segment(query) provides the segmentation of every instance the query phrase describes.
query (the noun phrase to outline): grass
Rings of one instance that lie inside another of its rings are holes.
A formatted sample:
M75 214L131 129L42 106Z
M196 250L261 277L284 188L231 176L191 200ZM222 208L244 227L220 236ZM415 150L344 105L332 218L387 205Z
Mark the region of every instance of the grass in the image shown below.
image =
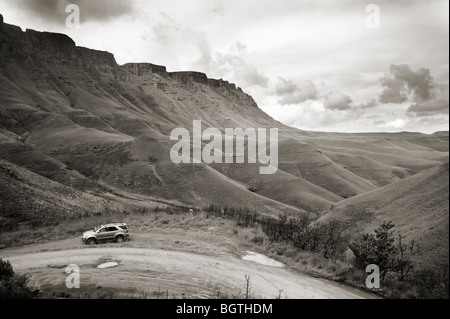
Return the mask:
M52 287L45 290L52 291L50 292L44 292L40 294L40 298L47 299L148 299L149 295L142 291L137 290L133 288L127 289L120 289L108 287L99 286L97 285L89 284L81 286L79 289L69 289L65 287L61 286Z
M2 232L0 234L0 248L4 248L27 245L41 242L45 242L64 239L79 235L84 231L90 229L94 226L104 223L106 217L102 216L90 216L85 218L76 220L69 220L53 225L42 226L37 228L27 225L18 226L18 230ZM122 214L114 214L109 218L113 219Z

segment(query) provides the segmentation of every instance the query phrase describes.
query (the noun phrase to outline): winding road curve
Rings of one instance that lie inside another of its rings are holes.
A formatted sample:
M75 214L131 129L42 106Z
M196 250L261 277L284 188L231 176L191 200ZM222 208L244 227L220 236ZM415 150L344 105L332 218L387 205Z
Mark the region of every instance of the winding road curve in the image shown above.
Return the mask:
M183 293L190 298L207 298L213 296L218 291L230 297L242 296L246 282L245 275L250 276L250 288L255 297L273 299L280 295L284 298L294 299L317 298L321 299L374 298L369 294L325 280L318 279L283 268L267 266L251 261L244 260L231 254L212 255L150 248L135 248L119 246L99 246L86 248L64 249L66 240L54 243L58 250L33 252L25 249L8 249L0 252L3 259L9 260L17 273L27 273L31 275L31 284L40 289L53 286L65 287L67 264L76 264L80 269L80 285L93 284L98 286L125 289L134 288L148 294L157 291L168 291L172 294L179 295ZM113 261L119 263L116 267L101 269L97 268L101 263Z

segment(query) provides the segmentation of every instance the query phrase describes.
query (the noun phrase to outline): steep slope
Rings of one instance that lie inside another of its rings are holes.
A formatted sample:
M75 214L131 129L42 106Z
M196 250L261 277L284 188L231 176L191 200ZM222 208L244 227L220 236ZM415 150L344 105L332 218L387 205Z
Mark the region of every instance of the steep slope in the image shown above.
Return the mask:
M83 192L76 189L51 180L33 172L23 167L15 165L0 159L0 225L1 231L12 229L23 224L28 224L33 225L37 223L43 225L51 224L66 218L82 218L89 215L96 214L106 214L117 211L131 211L143 206L137 201L129 202L117 200L112 194L89 192ZM157 203L146 202L146 207L155 207Z
M334 219L340 220L348 223L352 233L372 233L382 221L393 221L396 231L405 236L409 240L416 240L420 243L421 249L422 261L432 263L428 266L437 266L448 263L449 253L448 241L449 231L449 161L438 166L378 189L340 202L318 220L324 221Z

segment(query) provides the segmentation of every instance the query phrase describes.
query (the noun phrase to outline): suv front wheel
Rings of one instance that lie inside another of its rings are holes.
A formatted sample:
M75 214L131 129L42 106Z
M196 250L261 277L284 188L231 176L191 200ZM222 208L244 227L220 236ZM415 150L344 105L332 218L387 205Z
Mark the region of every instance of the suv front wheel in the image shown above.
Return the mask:
M89 238L86 242L87 245L94 245L96 244L96 240L93 238Z

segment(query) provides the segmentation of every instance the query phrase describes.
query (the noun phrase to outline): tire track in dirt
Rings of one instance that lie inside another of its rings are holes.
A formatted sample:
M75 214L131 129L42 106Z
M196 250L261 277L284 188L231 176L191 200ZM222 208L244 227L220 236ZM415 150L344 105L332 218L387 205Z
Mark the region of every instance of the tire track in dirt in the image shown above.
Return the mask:
M195 253L146 248L114 247L95 247L89 248L34 252L18 254L12 250L2 259L8 259L17 273L29 273L36 288L48 287L54 285L64 287L66 277L65 268L68 264L77 264L80 268L80 283L123 289L132 288L149 293L162 289L195 298L203 298L214 295L215 291L219 290L231 297L242 295L245 285L245 275L250 276L250 287L255 297L273 299L282 291L283 297L294 299L310 299L315 298L322 299L373 298L369 294L325 280L315 278L299 273L295 273L284 268L272 267L241 259L229 254L214 256ZM118 261L118 267L102 269L95 268L104 261Z

